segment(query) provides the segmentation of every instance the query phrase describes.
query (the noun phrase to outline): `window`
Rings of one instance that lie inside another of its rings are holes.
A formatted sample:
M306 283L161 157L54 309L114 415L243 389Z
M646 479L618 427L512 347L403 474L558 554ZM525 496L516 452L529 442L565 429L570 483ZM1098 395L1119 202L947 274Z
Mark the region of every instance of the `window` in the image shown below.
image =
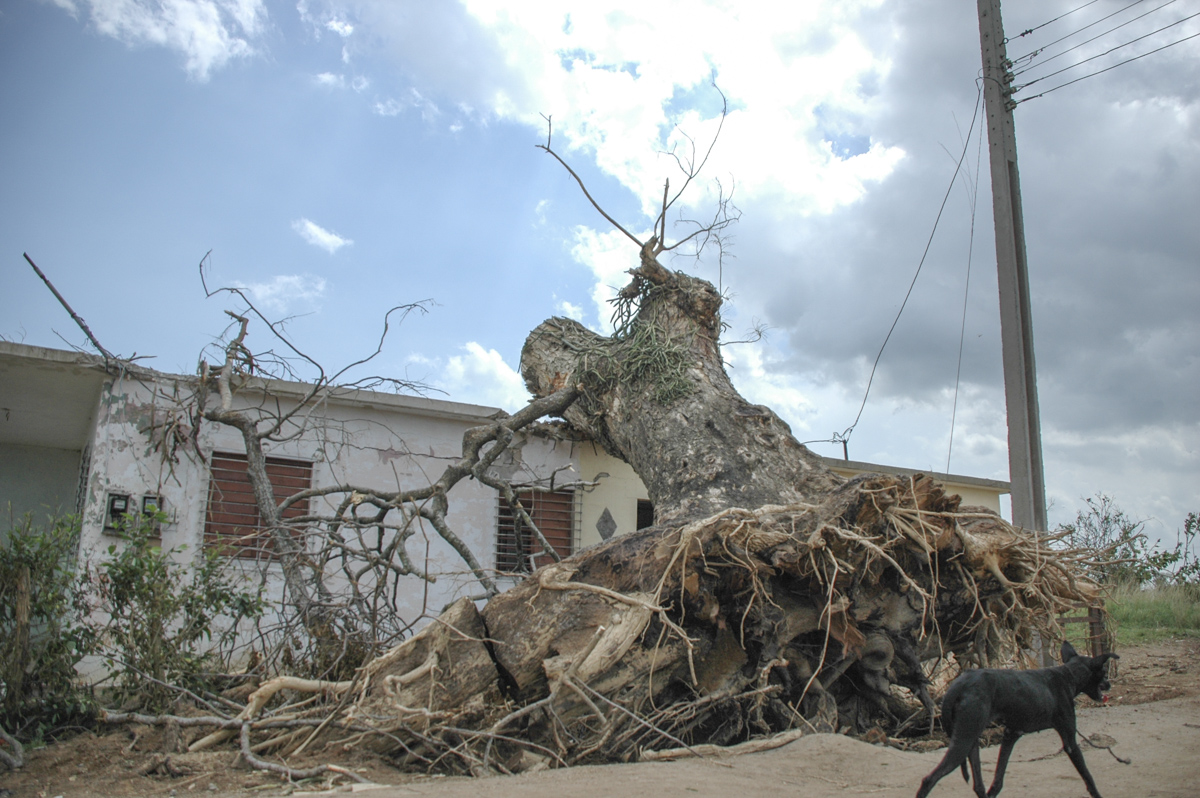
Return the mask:
M561 490L550 492L525 491L517 494L518 499L545 538L562 558L573 553L578 514L574 490ZM498 507L496 568L503 572L527 572L554 561L547 554L536 554L543 550L533 533L501 496Z
M271 545L262 523L248 475L247 455L215 452L212 456L210 487L204 537L205 545L223 547L231 556L252 557L270 553ZM267 457L266 467L276 503L300 491L308 489L312 483L312 462ZM286 509L283 514L285 521L308 515L308 502L302 501Z
M649 500L639 499L637 502L637 518L636 527L638 530L649 527L654 526L654 510L653 505Z

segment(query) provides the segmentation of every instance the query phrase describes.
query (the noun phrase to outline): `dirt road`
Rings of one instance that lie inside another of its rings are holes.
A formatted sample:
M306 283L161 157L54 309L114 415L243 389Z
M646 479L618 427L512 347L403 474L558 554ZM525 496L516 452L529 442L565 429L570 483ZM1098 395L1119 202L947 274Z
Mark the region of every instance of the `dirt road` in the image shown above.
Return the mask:
M427 798L477 798L483 792L490 798L561 798L565 796L592 796L599 798L739 797L792 795L802 798L843 798L860 794L874 798L912 798L922 778L941 760L944 749L918 755L835 735L813 735L773 751L721 760L699 760L586 767L489 780L442 779L371 791L372 798L423 796ZM1194 798L1200 794L1200 697L1194 695L1150 704L1088 708L1079 712L1079 728L1087 735L1103 734L1116 740L1113 751L1132 763L1120 764L1108 751L1085 748L1085 758L1103 796ZM1057 735L1051 731L1028 736L1019 742L1007 771L1004 794L1019 798L1058 798L1087 795L1084 784L1061 749ZM931 795L969 797L972 793L955 773L939 783ZM984 769L990 784L997 748L984 750Z

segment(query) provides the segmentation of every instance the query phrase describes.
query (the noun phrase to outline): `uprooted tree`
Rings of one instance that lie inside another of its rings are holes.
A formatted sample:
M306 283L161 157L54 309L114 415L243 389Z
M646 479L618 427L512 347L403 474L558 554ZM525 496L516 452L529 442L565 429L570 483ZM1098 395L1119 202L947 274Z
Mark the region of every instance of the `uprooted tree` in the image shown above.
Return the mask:
M1095 552L1061 550L983 508L965 507L931 478L867 475L847 481L826 469L773 411L742 399L724 370L719 344L721 295L709 282L664 267L661 257L685 242L717 238L736 212L722 194L715 217L668 247L667 214L679 196L666 191L652 233L641 240L604 215L636 244L638 261L616 299L615 334L603 337L568 319L552 318L530 333L522 353L522 374L534 398L525 409L465 433L461 457L428 487L391 493L345 485L307 491L284 504L321 494L344 496L332 518L303 518L312 539L358 555L378 578L422 574L403 554L414 524L428 523L462 555L488 600L460 599L419 632L336 682L278 678L262 684L238 717L212 721L222 728L190 746L199 750L241 732L243 754L268 750L285 756L326 743L368 747L416 769L482 773L590 761L661 757L704 744L726 745L769 734L880 728L886 733L933 722L928 676L934 664L952 657L960 664L1011 661L1032 647L1035 636L1057 638L1056 614L1097 594L1079 569ZM494 465L515 438L548 416L557 419L557 433L595 442L631 465L643 481L655 508L655 526L615 538L540 569L503 594L446 523L447 493L457 482L473 477L497 489L541 536ZM287 592L312 636L334 643L353 626L358 599L338 604L322 593L320 573L279 510L252 453L250 475L287 577ZM242 320L220 364L202 376L201 391L219 398L202 416L243 429L248 453L283 430L278 419L237 415L230 392L253 371L242 347L246 325ZM335 703L288 714L292 725L259 721L259 714L279 690L330 692ZM707 158L677 158L688 186ZM363 529L377 530L380 547L355 547Z
M523 377L536 397L578 394L561 415L571 427L630 463L643 479L656 509L656 526L606 542L544 569L480 609L461 600L417 636L369 664L355 685L356 699L344 722L378 731L373 744L415 763L444 762L446 751L472 766L520 768L530 753L559 762L635 757L656 749L735 741L784 730L895 729L913 710L891 686L906 686L932 714L923 662L954 654L962 661L1004 660L1031 646L1035 631L1052 636L1056 612L1094 596L1094 586L1077 577L1073 560L983 508L964 508L929 477L866 476L847 481L826 470L771 410L742 400L722 368L717 342L720 298L708 282L663 268L651 239L621 298L631 304L627 325L605 339L566 319L550 319L529 335L522 356Z
M540 418L556 415L567 434L593 441L630 464L643 480L655 508L655 526L600 544L536 571L523 583L486 601L459 600L416 635L366 664L353 678L337 683L270 682L240 717L244 751L249 727L266 700L280 688L325 689L340 697L336 710L325 715L321 740L384 752L408 767L466 772L515 771L546 764L662 757L703 744L727 745L763 735L880 727L886 734L934 719L928 674L933 662L953 657L961 664L1011 661L1033 646L1035 635L1057 637L1056 613L1097 595L1078 567L1095 552L1051 550L1048 539L1013 527L987 508L966 507L929 477L867 476L846 480L827 470L772 410L744 401L725 374L719 346L721 296L709 282L663 267L667 194L652 236L637 241L639 262L617 300L616 333L605 338L568 319L550 318L529 335L522 353L522 374L535 400L519 413L466 433L462 457L428 490L367 497L381 511L418 502L442 502L454 481L474 475L512 496L490 468L515 433ZM310 746L316 735L278 737L280 754ZM193 744L200 749L231 733L227 730Z

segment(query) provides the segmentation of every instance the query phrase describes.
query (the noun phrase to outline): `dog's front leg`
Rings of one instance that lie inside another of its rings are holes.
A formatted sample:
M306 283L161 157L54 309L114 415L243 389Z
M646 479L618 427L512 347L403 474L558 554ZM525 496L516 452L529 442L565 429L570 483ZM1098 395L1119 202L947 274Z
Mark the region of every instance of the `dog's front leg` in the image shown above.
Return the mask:
M1085 782L1089 793L1092 798L1101 798L1094 781L1086 765L1082 752L1077 743L1075 730L1071 729L1069 733L1065 731L1058 731L1063 743L1063 747L1075 767Z
M1012 731L1006 728L1002 739L993 781L987 793L987 798L995 798L1003 788L1004 776L1009 759L1015 743L1020 737L1022 733Z

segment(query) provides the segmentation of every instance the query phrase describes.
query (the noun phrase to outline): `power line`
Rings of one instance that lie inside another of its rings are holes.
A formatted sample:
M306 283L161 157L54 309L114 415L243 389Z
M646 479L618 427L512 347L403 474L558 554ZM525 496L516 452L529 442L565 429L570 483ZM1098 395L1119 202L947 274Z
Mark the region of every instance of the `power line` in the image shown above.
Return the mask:
M967 315L971 271L973 256L973 244L975 227L978 189L979 185L978 178L981 168L981 155L983 136L981 131L977 140L977 156L975 178L971 181L972 192L970 200L971 219L962 318L960 330L960 340L956 370L956 377L945 474L951 473L950 468L956 419L957 403L960 385L962 360L965 338L965 326Z
M1184 38L1105 68L1053 87L1041 93L1014 101L1019 104L1030 100L1040 98L1057 90L1103 73L1153 54L1195 38L1200 37L1200 31Z
M878 352L871 370L863 399L854 422L841 433L835 432L829 442L841 442L844 446L859 422L866 404L876 371L884 351L908 302L927 257L937 228L966 156L969 145L969 141L979 115L982 93L982 82L977 80L977 98L971 122L962 152L957 160L955 169L942 200L917 268L900 307Z
M1064 68L1035 79L1027 83L1014 86L1011 93L1015 93L1044 80L1097 59L1103 57L1123 48L1168 29L1174 27L1200 15L1200 11L1155 30L1129 41L1111 48L1104 52L1090 57ZM1108 70L1106 69L1092 74L1099 74ZM1138 59L1134 58L1122 63ZM1137 58L1144 57L1139 55ZM1159 50L1155 50L1151 52L1156 52ZM1176 41L1174 44L1180 43ZM1165 47L1157 49L1165 49ZM1108 69L1114 68L1110 66ZM1188 39L1183 39L1182 42ZM1146 53L1145 56L1151 53ZM1173 45L1167 45L1168 47ZM1113 66L1119 66L1119 64Z
M1039 53L1050 47L1076 35L1089 28L1122 13L1126 10L1145 1L1146 0L1135 0L1128 5L1094 21L1043 46L1011 60L1014 64L1034 57ZM1030 33L1038 28L1034 28L1029 31ZM1024 32L1021 36L1025 36ZM1038 27L1044 27L1044 25Z
M1169 0L1159 6L1105 31L1095 36L1041 61L1036 66L1043 66L1054 60L1101 38L1172 4L1178 0ZM1055 44L1076 34L1073 33L1031 53L1029 57L1034 57ZM1014 73L1019 75L1033 69L1036 65L1032 64ZM1136 0L1140 3L1144 0ZM1077 34L1084 29L1080 29Z
M1064 13L1046 22L1024 31L1014 38L1021 38L1031 34L1040 29L1093 4L1099 0L1088 0L1090 1L1078 7ZM1011 41L1011 39L1006 38L1005 42ZM1136 1L1141 2L1141 0Z

